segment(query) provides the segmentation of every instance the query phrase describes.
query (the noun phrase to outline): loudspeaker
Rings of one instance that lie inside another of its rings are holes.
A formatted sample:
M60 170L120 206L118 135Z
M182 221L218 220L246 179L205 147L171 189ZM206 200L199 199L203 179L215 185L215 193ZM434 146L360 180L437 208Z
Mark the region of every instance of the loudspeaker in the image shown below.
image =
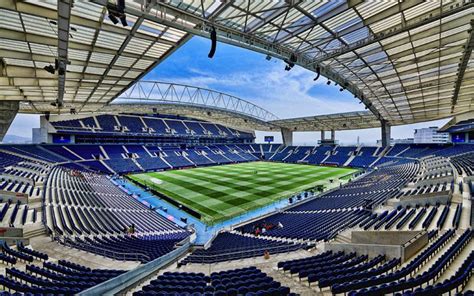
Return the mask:
M213 58L214 55L216 50L217 40L217 36L216 31L214 27L213 26L210 34L211 42L211 48L208 55L209 58Z

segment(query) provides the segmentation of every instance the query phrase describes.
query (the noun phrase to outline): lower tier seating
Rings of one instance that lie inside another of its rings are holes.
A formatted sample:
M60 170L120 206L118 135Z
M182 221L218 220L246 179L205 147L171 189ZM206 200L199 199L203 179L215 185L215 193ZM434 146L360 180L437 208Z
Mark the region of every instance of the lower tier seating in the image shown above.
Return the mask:
M207 295L222 296L231 295L235 296L240 295L254 296L259 295L272 295L279 296L294 295L288 287L283 286L272 278L255 267L247 267L249 268L236 269L212 273L209 277L201 273L190 273L166 272L153 280L140 291L133 293L134 296L163 295L191 295L196 296Z
M200 249L196 250L189 256L179 263L180 265L184 265L188 263L204 263L206 264L240 259L254 257L263 256L266 251L272 254L294 251L304 247L303 245L265 239L249 236L243 236L239 234L225 232L220 234L212 241L212 245L207 249Z
M73 295L117 276L125 272L125 270L99 269L93 269L65 260L60 260L53 263L46 254L40 252L20 244L14 249L4 243L1 248L0 259L0 268L4 269L4 274L0 274L0 289L5 291L0 294L1 295Z
M186 238L189 234L183 231L178 233L158 235L153 235L137 237L133 236L101 237L89 238L89 237L70 239L69 238L65 239L65 243L70 246L89 252L93 253L117 260L134 261L138 261L145 263L151 261L172 251L178 242Z
M256 233L257 230L261 236L279 237L295 239L302 239L314 241L328 240L334 237L352 221L369 213L363 210L334 211L310 213L301 212L292 212L290 208L289 212L278 213L266 218L239 228L240 231L247 233ZM262 229L265 228L265 232L261 233L258 229Z

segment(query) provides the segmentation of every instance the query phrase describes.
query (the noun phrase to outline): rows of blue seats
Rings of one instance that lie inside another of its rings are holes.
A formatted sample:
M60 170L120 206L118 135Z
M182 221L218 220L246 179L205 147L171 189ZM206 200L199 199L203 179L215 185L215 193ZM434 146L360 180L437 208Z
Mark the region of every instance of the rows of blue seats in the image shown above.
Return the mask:
M293 295L288 287L283 286L255 267L230 270L212 273L210 276L206 276L202 273L188 273L166 272L155 279L138 291L133 294L135 296L160 295L161 296L176 295L177 292L180 295L200 296L204 295L225 296L235 296L239 295L254 296L262 296L267 295L282 296Z
M112 133L139 134L153 134L170 135L189 136L191 135L204 136L237 138L235 137L253 139L252 134L235 130L221 125L202 121L191 121L187 119L162 117L164 118L142 116L144 117L124 115L97 115L95 118L99 125L97 125L93 117L88 117L75 120L71 120L51 122L54 127L60 131L85 132L94 130L95 133L99 132ZM152 129L151 131L147 127Z
M444 272L446 268L468 244L472 238L474 231L469 229L464 232L441 256L437 258L430 268L422 273L406 279L403 277L409 274L413 276L413 272L419 269L422 262L428 258L432 258L432 248L434 252L439 246L439 244L435 244L431 246L416 258L403 268L392 273L387 274L378 278L368 280L364 284L365 288L360 289L360 291L351 293L351 295L378 295L394 293L399 291L412 290L438 277L440 273ZM451 231L447 234L452 236ZM367 287L365 284L371 284ZM352 284L358 288L356 284Z
M26 247L20 243L17 246L17 250L12 249L5 241L1 247L0 260L11 267L5 269L5 275L0 275L0 286L5 290L14 291L20 293L32 293L35 295L70 295L75 294L119 275L125 271L121 270L93 269L64 260L60 260L56 263L48 262L49 258L47 254ZM26 271L16 268L18 260L26 263ZM42 267L35 265L36 261L43 261Z
M206 263L206 264L240 259L245 258L262 256L266 251L272 254L295 251L296 250L304 247L303 245L250 237L231 233L225 232L220 234L212 241L212 245L207 249L197 249L189 256L179 263L183 265L190 263Z
M275 225L281 225L284 227L275 227L260 235L266 236L292 238L297 239L322 240L328 240L335 237L339 232L345 228L347 224L361 216L367 215L367 211L359 210L320 212L315 213L295 212L291 210L287 212L279 213L246 225L238 229L246 233L252 233L256 225L265 223Z
M407 276L412 274L415 272L425 264L438 252L454 237L454 231L448 231L439 237L439 238L420 253L404 267L395 271L375 276L366 277L361 279L359 278L341 283L337 283L331 286L331 290L335 293L340 293L349 292L353 290L358 290L380 285L387 283L397 283L398 280L403 279Z
M138 261L145 263L151 261L172 251L177 243L185 238L189 235L187 232L178 232L180 233L157 235L150 235L141 237L127 236L92 238L87 237L81 238L77 237L75 240L67 239L67 244L79 249L89 252L94 253L117 260Z
M347 147L339 146L333 151L332 152L330 156L325 160L324 161L325 164L335 164L339 166L341 166L345 164L345 163L351 156L353 154L356 147Z

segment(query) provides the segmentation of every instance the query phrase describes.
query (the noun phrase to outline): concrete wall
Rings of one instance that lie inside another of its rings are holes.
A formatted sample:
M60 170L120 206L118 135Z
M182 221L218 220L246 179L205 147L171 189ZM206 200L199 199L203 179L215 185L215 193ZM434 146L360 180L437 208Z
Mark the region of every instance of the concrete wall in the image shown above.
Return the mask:
M293 144L293 131L289 129L285 128L282 128L281 131L282 135L283 143L285 146L292 146Z
M356 244L338 244L332 243L330 244L326 243L324 247L325 251L330 250L334 252L343 251L347 253L355 252L359 255L368 255L371 259L381 254L385 254L387 258L391 259L394 258L402 258L403 254L401 246L395 245L378 245Z
M406 243L404 248L403 251L403 255L404 261L408 260L410 258L427 245L429 241L427 232L421 232L415 237L410 241Z
M425 185L434 185L444 183L446 182L450 184L453 179L453 176L445 176L443 177L435 178L418 181L415 187L415 183L413 186L409 186L409 188L421 187Z
M351 242L357 244L370 244L393 245L402 245L410 241L414 237L420 233L420 231L352 231Z
M325 250L331 250L334 252L343 251L347 253L355 252L359 255L367 255L372 258L384 253L387 258L401 258L403 262L407 260L429 243L427 232L413 231L352 231L351 243L339 244L341 243L326 243L324 247Z
M0 190L0 198L3 198L4 200L9 199L13 202L21 201L22 203L26 204L28 203L29 195L26 193L19 193L10 191Z
M400 205L404 207L409 206L424 205L426 204L431 205L436 205L437 203L442 204L447 204L451 199L451 191L446 191L444 192L424 194L418 195L404 196L397 200L393 202L393 206L396 207Z

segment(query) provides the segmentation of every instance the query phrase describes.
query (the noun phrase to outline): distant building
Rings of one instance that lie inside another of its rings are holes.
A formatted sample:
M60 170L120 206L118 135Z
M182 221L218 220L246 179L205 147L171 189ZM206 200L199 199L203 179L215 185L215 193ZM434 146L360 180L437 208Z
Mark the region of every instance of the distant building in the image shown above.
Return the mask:
M390 145L401 144L412 144L414 143L414 139L412 138L399 139L395 139L391 138L390 141ZM381 139L377 140L377 145L381 145Z
M429 127L427 128L415 129L414 136L414 143L421 144L439 144L448 143L450 138L449 137L449 133L443 132L438 132L438 127Z

